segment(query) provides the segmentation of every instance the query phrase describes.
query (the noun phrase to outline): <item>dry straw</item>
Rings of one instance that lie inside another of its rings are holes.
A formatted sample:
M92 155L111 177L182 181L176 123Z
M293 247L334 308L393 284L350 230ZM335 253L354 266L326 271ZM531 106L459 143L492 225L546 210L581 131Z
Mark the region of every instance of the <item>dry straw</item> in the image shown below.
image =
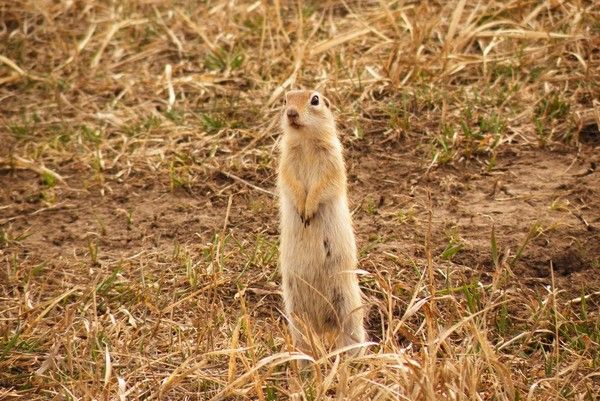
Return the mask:
M383 147L406 140L423 161L423 170L466 160L492 160L501 149L577 142L579 135L599 123L600 9L596 1L349 1L333 2L159 1L9 1L0 3L0 179L9 182L0 213L0 399L29 400L56 399L176 399L519 400L593 400L599 393L598 314L584 308L597 300L597 292L560 303L562 292L552 285L545 293L528 287L512 273L512 259L491 238L495 264L488 272L453 264L433 251L430 240L413 245L424 248L423 257L411 258L386 248L361 252L361 267L371 273L361 278L370 309L368 325L373 340L364 356L352 358L326 350L313 358L294 351L281 313L273 188L279 97L293 87L322 87L332 99L353 165L367 142ZM60 211L79 213L82 230L53 255L42 243L27 246L31 231L21 229L35 217L58 216ZM28 177L39 183L42 205L31 210L9 199L27 188L14 177ZM432 225L427 204L422 215L411 222L424 232ZM118 198L144 208L140 213L107 200ZM395 164L405 156L382 152L376 157ZM483 120L489 125L476 136L466 128ZM310 360L311 372L299 372L294 361ZM581 331L566 339L563 329L575 325ZM129 231L104 223L118 218ZM140 236L125 243L128 231ZM161 220L160 209L173 214Z

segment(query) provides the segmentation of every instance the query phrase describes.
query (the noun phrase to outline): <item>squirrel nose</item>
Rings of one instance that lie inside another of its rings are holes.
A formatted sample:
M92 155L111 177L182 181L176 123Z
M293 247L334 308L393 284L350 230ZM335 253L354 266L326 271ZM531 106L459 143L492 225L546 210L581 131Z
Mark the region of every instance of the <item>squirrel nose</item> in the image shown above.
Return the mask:
M291 108L287 110L287 114L288 118L293 119L298 118L299 115L297 110Z

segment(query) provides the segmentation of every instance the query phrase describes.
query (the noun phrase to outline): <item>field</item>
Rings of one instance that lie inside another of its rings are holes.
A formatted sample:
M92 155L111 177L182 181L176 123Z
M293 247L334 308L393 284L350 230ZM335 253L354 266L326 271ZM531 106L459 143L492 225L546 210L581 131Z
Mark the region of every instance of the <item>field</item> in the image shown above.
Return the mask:
M600 3L586 0L430 1L164 1L11 1L0 2L0 400L53 400L597 400L600 391ZM363 357L318 349L304 372L293 361L310 358L294 350L282 311L278 259L278 216L275 183L282 93L291 88L318 88L332 100L346 154L350 200L359 250L360 280L368 310L369 345Z

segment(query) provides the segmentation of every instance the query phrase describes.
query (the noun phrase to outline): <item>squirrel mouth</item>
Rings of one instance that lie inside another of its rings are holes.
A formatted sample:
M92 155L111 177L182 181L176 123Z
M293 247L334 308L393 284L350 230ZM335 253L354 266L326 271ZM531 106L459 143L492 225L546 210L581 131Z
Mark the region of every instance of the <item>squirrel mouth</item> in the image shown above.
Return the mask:
M302 125L295 121L289 121L289 125L293 128L295 129L299 129L303 126Z

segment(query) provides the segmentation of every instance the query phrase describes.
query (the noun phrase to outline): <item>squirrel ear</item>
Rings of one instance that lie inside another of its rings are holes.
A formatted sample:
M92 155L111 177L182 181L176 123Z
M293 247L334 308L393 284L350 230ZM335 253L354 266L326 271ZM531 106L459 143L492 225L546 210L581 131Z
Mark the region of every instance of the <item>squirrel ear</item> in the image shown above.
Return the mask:
M322 97L327 108L330 108L330 103L329 99L328 99L324 96L322 96Z

